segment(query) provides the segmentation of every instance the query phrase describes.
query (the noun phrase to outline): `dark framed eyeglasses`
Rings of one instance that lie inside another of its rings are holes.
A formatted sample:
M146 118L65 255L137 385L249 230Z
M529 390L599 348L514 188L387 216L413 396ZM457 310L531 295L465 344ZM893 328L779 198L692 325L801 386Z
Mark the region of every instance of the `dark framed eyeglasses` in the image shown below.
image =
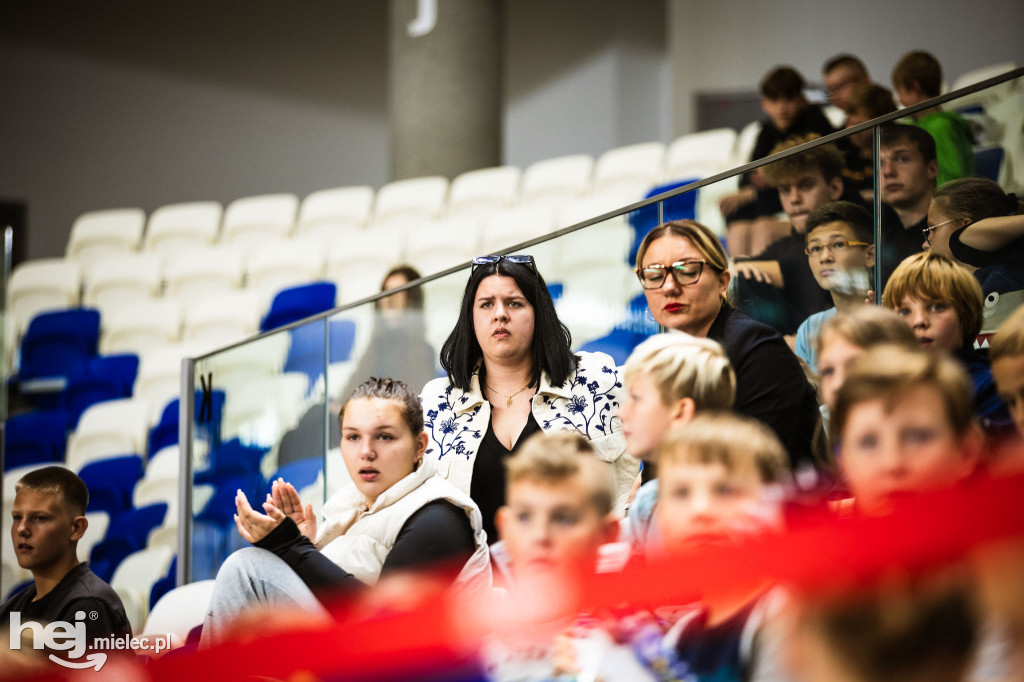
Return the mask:
M491 255L479 256L473 259L472 263L471 274L476 271L478 267L486 265L496 265L503 260L513 263L530 266L534 273L538 273L533 255L522 254L503 255Z
M819 256L826 247L830 252L835 253L840 252L848 247L859 246L867 247L870 244L863 242L837 239L826 244L814 244L804 249L805 254L809 256Z
M922 229L922 233L924 238L929 244L931 243L932 231L938 228L957 220L957 218L953 218L942 222Z
M677 261L670 265L654 264L635 269L639 280L643 289L660 289L664 284L669 272L679 287L695 284L699 281L703 268L707 261L702 259L696 260Z

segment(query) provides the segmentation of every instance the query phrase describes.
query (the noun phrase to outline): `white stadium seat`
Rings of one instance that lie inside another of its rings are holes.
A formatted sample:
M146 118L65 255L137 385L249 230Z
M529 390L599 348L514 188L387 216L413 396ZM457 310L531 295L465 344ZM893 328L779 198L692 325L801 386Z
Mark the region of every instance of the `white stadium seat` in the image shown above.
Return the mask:
M144 250L156 252L163 257L184 252L190 252L213 244L218 238L223 209L220 203L213 201L204 201L175 204L162 206L154 211L149 218L143 245Z
M97 261L112 254L137 251L141 245L145 221L145 212L138 208L126 208L90 212L82 214L73 224L66 251L67 257L78 261L86 272Z

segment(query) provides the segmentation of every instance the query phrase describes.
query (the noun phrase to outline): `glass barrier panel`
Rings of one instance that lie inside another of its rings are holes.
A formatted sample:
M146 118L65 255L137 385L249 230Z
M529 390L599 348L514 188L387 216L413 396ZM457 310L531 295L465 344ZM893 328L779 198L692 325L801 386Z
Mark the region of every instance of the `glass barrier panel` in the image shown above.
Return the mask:
M653 312L634 269L637 249L648 231L665 220L694 219L709 228L729 254L732 274L728 295L735 306L789 336L805 327L804 347L814 349L813 328L832 310L861 302L872 287L874 269L883 282L902 257L922 249L934 182L923 159L917 164L927 201L910 202L906 182L890 179L896 165L914 166L912 155L893 164L895 151L887 139L904 128L890 125L800 153L633 210L614 211L637 197L605 196L546 202L423 225L392 227L363 241L384 245L352 252L355 259L333 275L342 285L343 301L376 291L390 266L404 261L425 275L465 263L476 254L530 254L554 301L557 315L571 332L573 351L605 351L621 366L637 343L662 329L655 318L670 319L662 310ZM293 329L271 334L196 361L194 375L200 406L218 404L210 396L223 392L223 410L197 429L193 443L192 580L211 576L228 552L243 544L233 526L234 490L242 487L253 501L262 499L269 481L285 466L309 461L310 481L299 481L308 500L318 503L350 480L339 454L337 413L346 395L371 376L397 376L418 391L432 378L444 376L439 363L440 350L456 326L471 268L467 265L421 285L378 298ZM974 172L986 173L1006 191L1022 189L1024 160L1020 78L949 104L943 110L956 110L973 136ZM989 286L982 278L989 265L975 266L986 293L985 331L1020 303L1019 264L1014 272L1019 243L1014 241L994 259L1011 285ZM678 166L667 184L649 190L653 196L719 170ZM612 217L556 237L551 233L610 212ZM709 270L671 275L682 286L698 283ZM811 212L837 200L847 201L836 214L823 211L807 227ZM933 249L947 243L951 222L932 235ZM883 147L880 158L874 156L876 130ZM745 226L737 208L753 211ZM999 156L1003 159L994 167L984 154ZM536 239L543 240L527 248L514 245ZM1008 207L1011 199L1003 193L999 202ZM429 238L428 229L439 230L438 239Z
M321 319L287 330L277 331L195 361L194 377L197 394L195 409L198 418L192 442L191 473L191 557L189 581L213 578L222 561L235 549L248 544L238 533L234 520L236 491L243 491L254 509L260 510L271 482L280 476L295 486L303 500L319 504L323 497L323 463L326 435L326 320Z
M1018 78L950 101L942 105L880 128L880 155L875 166L887 215L894 215L891 227L883 222L883 277L886 281L901 261L925 249L949 257L972 272L981 286L983 297L983 321L974 345L985 346L999 324L1024 303L1024 223L1017 227L1009 216L1024 216L1024 209L1012 194L1021 195L1024 183L1024 78ZM1011 220L1010 226L993 239L988 218Z

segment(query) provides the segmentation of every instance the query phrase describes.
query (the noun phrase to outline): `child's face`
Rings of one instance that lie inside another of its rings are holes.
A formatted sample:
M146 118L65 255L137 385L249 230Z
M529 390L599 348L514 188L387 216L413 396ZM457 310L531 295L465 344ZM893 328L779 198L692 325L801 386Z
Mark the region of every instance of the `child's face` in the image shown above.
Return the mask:
M623 424L623 430L629 454L651 462L654 453L668 431L675 426L680 413L680 405L665 405L656 382L649 374L644 373L632 378L628 385L628 389L620 407L619 414Z
M1003 356L992 362L991 366L992 376L996 383L1000 396L1007 405L1018 433L1024 438L1024 354Z
M894 91L901 106L906 107L912 106L921 102L927 99L916 86L910 87L894 84Z
M865 349L852 343L845 337L837 333L826 333L822 340L822 347L818 359L818 367L821 383L822 398L825 405L830 409L834 408L836 395L845 380L845 373L850 363L865 352Z
M807 250L813 252L807 256L810 268L817 282L823 289L831 291L838 288L838 284L851 281L847 275L864 270L873 263L873 245L854 245L859 241L850 225L841 221L833 221L815 227L807 236Z
M810 172L780 179L776 185L783 208L794 227L799 231L803 232L807 216L810 212L826 203L836 200L842 195L843 186L841 179L837 177L827 182L819 169Z
M722 463L705 464L673 463L659 469L658 500L655 512L659 529L666 547L675 551L701 545L734 545L744 536L764 525L765 506L761 495L763 487L755 473L730 473Z
M937 163L934 159L927 162L915 144L902 140L898 140L889 146L881 148L879 163L882 177L881 184L882 200L897 208L909 208L915 206L926 197L929 197L934 190L938 169Z
M964 438L958 437L949 421L946 404L938 388L931 385L919 385L910 390L888 409L883 398L864 401L853 406L848 415L840 440L841 463L847 482L859 508L866 514L875 515L887 513L899 500L936 487L945 487L965 478L974 466L974 455Z
M905 296L896 309L897 313L905 319L910 325L922 348L926 350L951 354L960 349L963 343L960 320L956 311L949 302L909 296Z
M933 200L930 205L927 217L927 226L931 229L922 245L923 249L932 251L948 257L953 258L949 243L952 233L964 225L964 221L957 219L953 219L943 212L940 206Z
M614 539L614 520L599 511L594 504L591 490L582 474L578 473L562 481L552 482L521 480L509 485L507 504L499 510L496 519L500 537L504 542L512 564L517 574L561 572L576 567L590 568L596 566L599 546Z
M75 553L75 543L85 530L76 527L75 520L57 495L32 489L23 489L17 493L11 511L12 519L11 536L16 559L21 568L41 573L68 561Z
M806 106L806 102L802 97L790 98L783 97L772 99L762 96L761 103L764 112L780 132L786 132Z

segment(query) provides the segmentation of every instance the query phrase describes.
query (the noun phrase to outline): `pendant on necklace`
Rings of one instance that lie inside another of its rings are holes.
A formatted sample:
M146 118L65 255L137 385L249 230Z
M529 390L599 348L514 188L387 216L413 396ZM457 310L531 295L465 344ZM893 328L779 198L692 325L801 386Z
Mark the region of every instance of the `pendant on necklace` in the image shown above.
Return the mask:
M510 408L512 407L513 401L512 397L509 397L507 400L507 407Z

